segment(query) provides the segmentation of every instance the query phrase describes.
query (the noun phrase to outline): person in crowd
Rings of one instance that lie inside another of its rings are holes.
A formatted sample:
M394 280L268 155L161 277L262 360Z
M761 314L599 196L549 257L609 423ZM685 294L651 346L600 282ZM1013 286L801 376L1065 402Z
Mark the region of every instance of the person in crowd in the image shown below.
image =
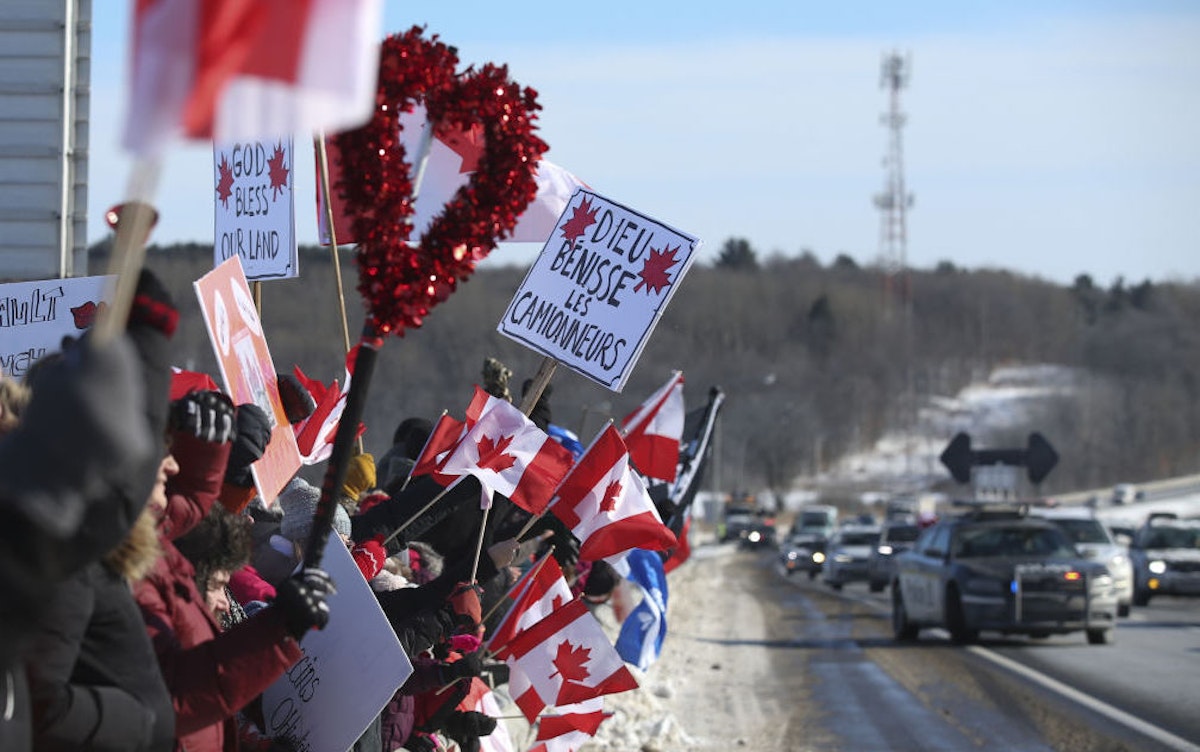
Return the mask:
M24 379L33 393L18 425L0 440L0 498L3 503L4 631L17 624L22 634L0 639L1 650L19 650L4 666L11 669L10 660L23 660L24 670L9 670L9 677L19 677L13 722L0 731L3 749L170 750L175 726L170 700L130 589L130 579L140 576L146 565L133 550L113 551L130 536L149 501L162 498L172 465L164 460L170 340L179 317L168 293L154 274L144 270L139 276L124 337L105 344L86 339L67 343L63 353L43 357ZM18 702L27 677L29 705Z
M389 495L397 493L407 481L416 462L430 437L433 427L430 421L424 418L413 416L404 419L397 425L392 438L392 445L380 458L376 464L379 487Z
M349 514L354 514L358 509L360 501L366 494L375 489L377 472L373 455L364 452L352 455L349 460L345 479L340 490L338 501Z
M175 709L175 748L190 750L236 750L239 730L236 715L303 656L298 643L312 628L322 628L330 617L326 599L334 590L328 575L320 569L305 569L279 583L274 603L223 632L196 584L194 568L174 543L195 527L216 505L227 476L242 469L226 467L241 426L266 423L265 414L238 421L236 412L261 412L254 404L235 407L226 395L212 391L190 393L172 404L171 450L181 469L167 484L167 505L158 528L163 552L152 573L135 587L135 595ZM265 442L249 453L261 457ZM252 427L251 436L263 436Z
M187 558L194 568L197 590L204 596L206 604L224 631L245 619L247 615L229 589L233 575L249 563L251 548L251 520L244 515L230 513L224 506L216 505L196 527L175 541L176 548ZM264 601L275 598L273 589L271 595L262 597Z

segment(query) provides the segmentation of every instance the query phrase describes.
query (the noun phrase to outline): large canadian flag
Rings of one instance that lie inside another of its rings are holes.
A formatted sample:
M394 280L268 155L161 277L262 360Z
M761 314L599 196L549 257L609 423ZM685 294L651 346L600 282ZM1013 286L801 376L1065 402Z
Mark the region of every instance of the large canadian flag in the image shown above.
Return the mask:
M579 558L592 561L615 555L632 548L664 550L675 546L677 542L673 533L663 523L638 474L632 471L624 441L611 423L595 440L557 490L556 499L549 510L567 525L581 542Z
M524 509L538 515L546 508L555 489L572 466L574 458L569 451L537 427L518 408L498 398L470 429L446 460L440 472L449 475L473 475L479 480L486 493L499 492Z
M358 126L370 118L374 105L382 24L382 0L137 0L133 14L131 88L124 138L125 146L137 154L157 153L177 135L228 143L323 130L336 131Z
M425 166L411 218L414 241L419 238L457 190L467 184L484 150L482 126L467 129L451 126L433 128ZM577 188L588 186L566 169L543 158L536 163L537 195L519 217L516 225L505 241L546 243ZM419 147L423 130L430 127L424 106L418 105L410 112L402 113L399 119L401 129L400 138L414 174L418 169ZM357 242L353 234L353 217L346 212L341 196L331 195L336 238L339 245ZM341 177L340 153L334 140L328 137L326 147L330 184L335 186ZM317 191L317 201L319 238L324 245L329 243L328 220L322 192Z
M508 646L515 636L571 601L574 597L558 563L549 552L541 561L525 573L511 591L514 602L489 637L488 648L497 658L502 659L508 655Z
M613 647L602 627L582 601L577 599L552 613L517 636L510 644L506 662L519 679L512 687L514 701L531 724L547 705L558 706L586 701L599 696L636 689L638 684Z
M672 482L676 480L680 443L685 423L685 413L683 395L683 373L676 371L669 380L636 410L625 417L622 423L622 434L634 465L641 474L651 478Z

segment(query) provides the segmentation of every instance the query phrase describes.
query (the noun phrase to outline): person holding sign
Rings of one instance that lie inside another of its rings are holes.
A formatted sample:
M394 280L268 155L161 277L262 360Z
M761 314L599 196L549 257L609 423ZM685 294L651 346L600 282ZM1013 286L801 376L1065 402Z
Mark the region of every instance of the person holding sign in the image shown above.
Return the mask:
M178 462L178 472L167 481L167 501L159 527L162 555L149 577L136 585L135 594L174 704L176 748L216 751L226 749L238 733L235 716L304 655L298 643L310 630L322 628L330 618L326 598L335 591L329 576L320 569L305 569L278 584L275 603L223 632L195 581L193 566L172 542L194 528L217 503L228 474L228 460L238 434L237 412L258 410L249 404L234 408L231 400L219 391L191 392L171 405L171 459Z

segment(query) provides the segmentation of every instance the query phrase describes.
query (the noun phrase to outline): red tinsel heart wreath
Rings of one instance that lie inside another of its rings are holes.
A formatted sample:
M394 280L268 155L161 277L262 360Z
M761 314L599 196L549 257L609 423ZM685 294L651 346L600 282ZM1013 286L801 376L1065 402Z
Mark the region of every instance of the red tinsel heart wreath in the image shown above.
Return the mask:
M343 175L337 186L353 219L353 230L358 242L359 289L371 314L370 324L379 335L420 327L432 307L445 300L502 238L510 234L519 216L536 196L535 166L548 147L535 133L536 92L509 80L506 66L489 65L457 75L457 52L434 36L423 39L421 27L415 26L406 33L388 37L382 42L376 108L373 119L361 128L336 135ZM412 230L412 185L409 165L399 135L399 116L422 97L430 119L441 129L468 129L481 124L484 134L484 152L468 184L458 190L415 247L407 242Z

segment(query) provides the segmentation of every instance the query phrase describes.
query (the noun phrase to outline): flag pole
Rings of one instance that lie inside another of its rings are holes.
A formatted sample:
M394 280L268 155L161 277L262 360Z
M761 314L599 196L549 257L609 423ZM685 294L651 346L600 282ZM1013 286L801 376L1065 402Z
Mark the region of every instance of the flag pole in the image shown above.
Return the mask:
M477 572L483 544L486 532L486 527L492 502L490 489L485 488L483 489L488 495L488 506L484 508L480 526L480 531L474 556L474 561L472 566L471 575L469 580L472 585L477 584Z
M452 483L443 489L420 509L391 533L383 542L385 546L400 533L426 512L446 495L450 491L457 486L464 476L460 476Z
M353 377L345 408L339 421L305 552L304 565L308 567L319 567L330 532L339 490L345 482L351 451L354 447L357 431L364 409L373 371L383 340L375 330L369 318L361 335Z
M316 152L318 165L318 182L321 191L325 217L329 232L331 255L333 263L344 342L344 353L349 354L350 343L342 277L340 267L334 215L332 206L327 153L324 132L318 132L314 137L314 148Z
M146 242L157 217L157 212L150 203L156 191L161 167L161 156L138 159L132 170L126 192L128 199L120 208L116 228L116 234L107 273L116 277L111 284L108 304L95 325L92 337L97 345L111 341L124 329L130 312L140 270L144 263Z

